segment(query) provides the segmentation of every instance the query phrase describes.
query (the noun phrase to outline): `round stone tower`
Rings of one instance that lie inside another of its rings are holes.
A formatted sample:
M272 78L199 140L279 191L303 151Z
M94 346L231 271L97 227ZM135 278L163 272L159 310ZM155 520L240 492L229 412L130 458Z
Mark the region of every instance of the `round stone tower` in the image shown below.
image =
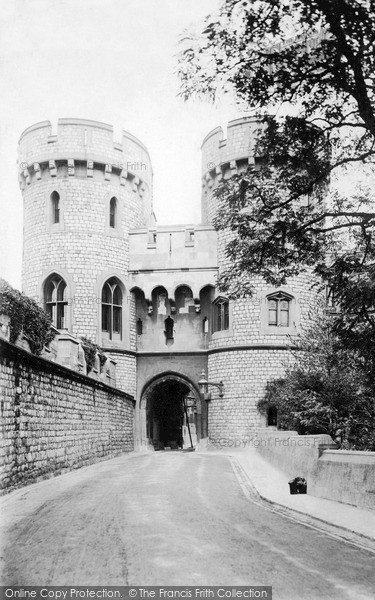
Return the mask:
M212 381L224 380L225 392L223 398L214 398L209 405L209 435L212 440L228 439L232 445L234 438L243 440L252 435L256 429L269 425L274 425L275 418L274 409L267 415L261 415L257 408L258 401L264 396L267 381L283 376L286 361L290 355L291 336L299 333L309 318L309 311L316 301L316 290L311 288L311 278L307 273L289 280L287 285L277 288L273 288L260 279L252 281L255 291L253 297L230 302L216 290L216 297L213 306L212 332L208 353L208 379ZM220 126L207 135L202 144L202 170L203 180L202 203L202 221L206 224L211 224L217 208L213 190L220 180L246 169L249 164L255 164L254 148L259 122L251 116L229 122L226 140ZM232 232L218 231L218 269L229 266L224 251Z
M19 176L24 202L23 288L26 294L38 300L51 316L55 327L79 336L86 336L112 352L119 351L121 365L117 368L120 381L131 394L134 390L135 370L134 356L125 352L134 350L133 336L129 328L130 293L128 283L129 245L128 236L129 228L146 226L152 211L152 169L148 151L138 139L126 132L122 132L121 141L114 141L112 126L95 121L76 119L59 119L56 134L52 133L51 123L47 121L35 124L24 131L19 142Z

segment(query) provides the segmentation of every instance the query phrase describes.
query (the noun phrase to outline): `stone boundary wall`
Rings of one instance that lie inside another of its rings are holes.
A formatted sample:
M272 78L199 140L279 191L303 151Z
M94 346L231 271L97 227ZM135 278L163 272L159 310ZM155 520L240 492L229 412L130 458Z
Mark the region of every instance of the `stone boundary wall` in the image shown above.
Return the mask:
M348 451L334 450L325 450L318 460L318 466L316 475L313 481L313 491L314 495L352 504L367 509L375 510L375 452Z
M353 505L367 509L375 510L375 452L345 451L334 449L336 445L328 435L308 435L304 436L292 435L288 436L282 431L276 431L271 434L258 434L257 444L254 444L260 454L271 463L287 474L291 478L298 476L305 477L307 481L307 493L312 495Z
M0 444L1 463L0 486L2 493L30 483L133 450L134 446L133 428L134 414L134 399L131 395L62 366L32 354L3 340L0 340L1 439Z

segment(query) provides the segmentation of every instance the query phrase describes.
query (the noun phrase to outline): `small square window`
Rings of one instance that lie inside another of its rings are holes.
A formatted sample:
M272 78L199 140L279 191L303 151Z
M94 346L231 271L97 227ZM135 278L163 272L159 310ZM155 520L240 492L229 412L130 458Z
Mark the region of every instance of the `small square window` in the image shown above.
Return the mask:
M291 298L281 292L268 297L268 325L276 327L289 327L290 317L290 308Z

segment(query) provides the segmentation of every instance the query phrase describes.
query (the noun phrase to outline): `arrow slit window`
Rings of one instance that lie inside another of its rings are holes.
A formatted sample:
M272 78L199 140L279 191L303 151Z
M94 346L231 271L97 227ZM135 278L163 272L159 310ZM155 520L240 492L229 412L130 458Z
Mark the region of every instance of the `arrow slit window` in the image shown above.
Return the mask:
M110 201L109 210L109 223L111 228L116 228L117 199L113 196Z
M52 220L52 223L55 224L60 222L60 196L58 192L57 191L53 191L51 195Z

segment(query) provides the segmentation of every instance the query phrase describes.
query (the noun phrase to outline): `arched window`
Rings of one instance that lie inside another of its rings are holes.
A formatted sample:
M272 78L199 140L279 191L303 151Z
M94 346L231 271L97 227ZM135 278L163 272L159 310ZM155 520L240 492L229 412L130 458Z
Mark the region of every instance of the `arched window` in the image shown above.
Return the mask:
M268 304L268 326L289 327L290 321L290 305L291 297L281 292L272 295L267 298Z
M112 197L110 201L109 210L109 224L111 228L116 228L117 222L116 224L117 214L117 201L116 197Z
M54 326L58 329L67 329L67 307L68 303L66 295L67 287L63 278L56 274L52 274L47 280L44 287L44 299L45 309L51 319Z
M213 303L213 332L215 332L229 329L229 303L228 299L222 297L218 297Z
M122 292L118 281L114 276L104 284L102 291L102 331L107 333L110 339L116 338L121 338L122 330Z
M52 223L55 224L60 222L60 196L58 192L57 191L53 191L50 197L51 199L51 207Z

